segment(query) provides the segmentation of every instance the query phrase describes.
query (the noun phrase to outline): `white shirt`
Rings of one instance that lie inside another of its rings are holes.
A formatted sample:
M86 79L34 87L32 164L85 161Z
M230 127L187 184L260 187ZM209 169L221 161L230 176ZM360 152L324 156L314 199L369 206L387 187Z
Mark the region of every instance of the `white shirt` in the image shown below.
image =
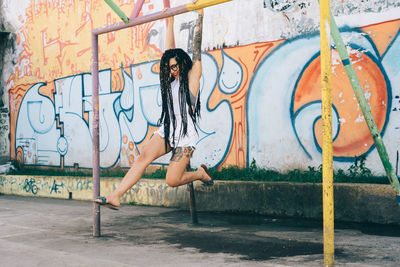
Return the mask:
M172 115L170 121L170 136L169 138L171 147L185 147L190 146L195 147L197 143L198 137L195 127L191 118L189 114L189 109L188 111L189 106L185 104L186 108L187 128L187 134L184 136L180 136L181 130L183 131L182 119L180 106L179 93L180 81L176 78L171 84L171 90L173 105L173 110L176 120L176 124L175 135L173 135L173 128ZM163 125L156 131L161 137L165 137L164 131L164 127Z

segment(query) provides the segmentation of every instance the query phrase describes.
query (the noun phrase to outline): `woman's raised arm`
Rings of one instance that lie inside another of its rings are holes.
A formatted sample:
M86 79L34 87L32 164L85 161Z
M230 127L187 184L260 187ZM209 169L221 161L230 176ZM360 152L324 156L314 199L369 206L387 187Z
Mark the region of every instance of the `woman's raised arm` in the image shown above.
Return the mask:
M191 71L189 73L189 87L191 91L194 96L197 96L200 85L200 79L202 74L201 53L202 32L203 24L203 9L201 9L197 11L198 13L198 17L194 32L193 42L193 46L192 48L193 54L192 58L193 64Z
M174 30L173 28L174 26L174 18L173 16L166 18L167 28L165 44L165 51L171 49L175 48Z

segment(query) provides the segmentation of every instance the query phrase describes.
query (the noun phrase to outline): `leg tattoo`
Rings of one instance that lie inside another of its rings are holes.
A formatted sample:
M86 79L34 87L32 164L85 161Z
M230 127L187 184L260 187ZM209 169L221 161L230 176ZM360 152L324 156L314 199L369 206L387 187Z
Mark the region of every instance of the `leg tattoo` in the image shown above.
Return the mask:
M192 155L195 149L194 147L190 146L188 147L177 147L173 149L173 154L171 158L171 161L180 161L183 157L190 158Z

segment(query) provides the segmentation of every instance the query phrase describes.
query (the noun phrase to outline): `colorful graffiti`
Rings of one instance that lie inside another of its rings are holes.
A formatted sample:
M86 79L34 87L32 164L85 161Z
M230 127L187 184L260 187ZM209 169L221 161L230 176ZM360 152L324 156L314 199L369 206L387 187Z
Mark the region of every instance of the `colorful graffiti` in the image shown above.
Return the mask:
M281 169L296 168L302 166L305 162L309 165L319 165L321 161L321 146L322 142L319 42L319 37L315 36L286 42L273 51L259 66L253 78L248 94L247 107L248 123L248 161L254 159L263 166L269 166ZM391 113L392 101L392 93L399 95L391 89L396 75L391 74L386 66L393 63L394 58L388 58L386 54L380 54L375 43L364 31L354 30L342 31L342 36L346 41L349 53L378 127L386 138L389 123L397 114ZM351 86L337 52L333 50L332 55L333 137L333 153L335 161L344 162L353 162L355 157L367 154L374 149L373 142L353 93ZM388 48L387 53L397 49L396 37L389 40L379 40L380 45L385 42ZM280 161L274 160L276 150L281 150ZM397 146L388 149L395 155ZM263 114L274 114L274 116L266 116ZM395 138L389 141L393 144Z
M11 194L16 194L52 197L71 198L73 192L75 198L80 199L84 196L88 199L92 190L92 179L89 177L85 178L79 177L53 177L37 176L33 177L19 176L7 176L0 176L0 189L4 192Z
M264 42L207 51L202 55L203 69L200 94L202 105L201 118L199 125L200 138L191 163L194 168L202 163L219 167L235 165L243 168L255 160L257 165L283 171L321 164L321 98L319 84L319 35L306 35L295 39ZM112 23L117 19L94 0L67 4L60 9L49 4L36 3L27 12L27 19L17 39L24 48L18 60L14 74L9 78L11 150L11 156L29 165L91 168L91 125L92 116L90 60L90 28ZM102 168L131 166L140 154L141 149L156 129L161 110L161 102L158 73L164 30L163 22L154 22L120 32L111 33L100 37L99 61L101 70L99 74L100 112L100 164ZM400 19L357 29L343 29L342 33L371 109L385 142L392 144L388 149L391 157L397 153L400 124L397 114L399 108L400 61L396 57L400 52ZM332 62L333 100L333 158L340 164L348 164L358 156L365 155L372 166L378 161L372 141L337 53L333 50ZM46 13L61 12L57 18L67 34L63 34L58 26L50 26ZM193 23L189 21L177 26L180 33L188 37L192 34ZM159 8L151 1L145 1L144 13ZM154 162L165 166L170 160L168 154ZM122 7L130 11L135 1L126 1ZM63 20L66 14L78 18L75 24L73 19ZM107 21L93 21L94 14ZM73 14L73 10L87 10L82 13ZM371 167L379 173L379 167ZM297 1L285 1L292 4Z
M53 101L49 97L41 95L38 91L47 89L45 83L38 83L27 90L20 104L15 131L15 148L25 164L70 167L77 166L87 168L91 167L91 120L92 116L91 97L91 75L85 73L55 80L53 85L49 87L54 88ZM106 168L117 165L127 167L133 163L140 153L140 148L156 128L161 111L161 99L157 69L159 60L131 65L129 73L122 66L119 71L104 70L99 73L100 113L100 151L101 167ZM192 161L193 166L199 166L203 161L215 167L220 165L227 157L234 135L240 147L241 155L236 156L243 162L245 155L243 124L240 120L234 124L232 107L240 111L241 120L245 117L243 106L245 94L239 91L243 82L243 72L241 64L222 50L217 52L221 56L219 64L211 54L203 53L202 57L204 72L201 82L201 101L204 106L201 112L198 147ZM155 162L161 164L168 164L168 155ZM243 102L237 107L230 102ZM112 84L123 88L112 88ZM220 90L215 90L218 83Z
M92 177L55 177L37 176L33 177L8 175L4 176L0 175L0 192L7 194L13 194L29 196L35 196L56 198L84 200L92 200ZM187 207L188 197L186 186L171 188L163 180L149 179L145 179L140 181L130 190L125 194L121 200L122 203L134 203L146 205L177 206ZM118 179L101 179L102 194L108 194L114 190L118 184ZM200 188L199 190L205 190Z

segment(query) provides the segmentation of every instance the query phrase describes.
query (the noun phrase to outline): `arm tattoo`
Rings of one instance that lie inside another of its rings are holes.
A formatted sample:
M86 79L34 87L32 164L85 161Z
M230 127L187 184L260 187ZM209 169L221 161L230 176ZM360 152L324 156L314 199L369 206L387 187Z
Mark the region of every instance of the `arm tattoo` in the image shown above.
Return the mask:
M193 55L193 61L201 61L201 49L202 35L203 19L203 15L199 15L198 18L195 28L193 43L193 49L192 47Z

